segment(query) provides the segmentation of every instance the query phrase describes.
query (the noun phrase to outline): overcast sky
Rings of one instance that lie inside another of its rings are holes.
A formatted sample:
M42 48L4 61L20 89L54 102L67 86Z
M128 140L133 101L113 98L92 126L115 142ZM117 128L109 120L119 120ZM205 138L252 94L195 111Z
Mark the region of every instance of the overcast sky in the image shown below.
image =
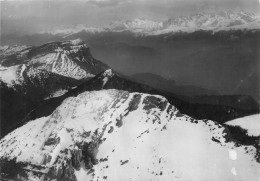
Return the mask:
M182 15L204 11L210 11L228 8L226 9L241 8L250 11L259 11L259 0L15 0L9 0L5 1L1 0L1 32L3 33L16 30L21 32L24 31L37 31L43 28L50 28L54 26L72 25L81 23L82 24L86 24L90 26L97 26L119 20L125 20L137 18L144 18L154 20L164 20L175 16Z

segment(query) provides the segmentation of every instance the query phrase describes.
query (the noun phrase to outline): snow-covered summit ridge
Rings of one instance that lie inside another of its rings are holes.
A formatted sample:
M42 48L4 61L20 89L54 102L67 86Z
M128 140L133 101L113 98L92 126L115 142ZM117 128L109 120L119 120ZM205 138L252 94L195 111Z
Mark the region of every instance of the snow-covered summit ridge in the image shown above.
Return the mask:
M237 146L232 142L228 142L228 134L223 126L209 120L197 120L182 114L163 97L161 96L115 90L103 90L99 91L84 92L75 97L69 97L49 116L33 120L9 134L0 141L0 159L14 159L21 164L27 176L26 180L37 180L49 178L60 180L97 180L101 178L109 180L213 180L257 180L259 176L260 164L255 161L256 148L249 146Z

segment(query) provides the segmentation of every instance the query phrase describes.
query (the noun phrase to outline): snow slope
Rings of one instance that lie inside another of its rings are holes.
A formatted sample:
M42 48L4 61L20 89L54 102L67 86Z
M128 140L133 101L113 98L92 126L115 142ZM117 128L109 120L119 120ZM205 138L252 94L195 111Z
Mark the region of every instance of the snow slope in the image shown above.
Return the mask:
M248 116L240 118L226 122L225 124L232 126L238 126L246 130L247 130L247 134L250 136L260 136L260 114L255 114L257 115Z
M256 180L260 178L260 165L255 158L258 151L252 146L237 146L232 142L228 142L228 134L224 127L212 121L206 120L196 120L180 113L174 106L170 105L166 99L161 96L115 90L103 90L99 91L85 92L75 97L69 97L49 116L33 120L4 137L0 142L0 159L15 159L19 163L29 163L22 166L26 174L21 176L29 180L51 179L62 180L66 179L83 181L90 180L110 180L114 181L121 180Z
M33 66L26 64L14 65L16 66L4 67L0 66L0 81L1 85L4 84L8 87L24 95L27 95L27 98L31 98L33 95L40 99L40 98L51 97L56 97L57 95L61 95L67 92L70 88L80 84L80 81L69 77L63 76L59 74L51 72L41 68L37 68Z

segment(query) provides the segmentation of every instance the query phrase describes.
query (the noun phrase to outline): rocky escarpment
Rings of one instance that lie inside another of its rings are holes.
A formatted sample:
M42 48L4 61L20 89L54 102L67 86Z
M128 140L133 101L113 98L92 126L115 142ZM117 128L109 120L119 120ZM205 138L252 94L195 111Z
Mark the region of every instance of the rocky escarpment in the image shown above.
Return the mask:
M191 179L198 180L202 179L207 180L218 178L221 180L254 179L258 177L260 165L256 160L257 150L254 146L238 144L230 139L228 132L224 126L209 120L198 120L181 113L162 96L114 90L102 90L100 91L84 92L74 97L67 98L51 115L31 121L7 135L1 141L0 158L5 161L3 179L11 178L6 168L11 161L19 170L12 175L12 179L42 180L107 180L168 180L175 179L186 180Z
M79 39L74 40L61 42L52 42L36 47L17 48L9 47L1 52L0 56L1 58L1 65L4 67L9 67L14 68L11 66L23 65L23 66L35 68L58 74L63 76L72 78L77 79L87 79L92 77L108 68L108 66L97 60L93 58L89 48L85 43ZM5 80L5 76L1 76L1 79Z

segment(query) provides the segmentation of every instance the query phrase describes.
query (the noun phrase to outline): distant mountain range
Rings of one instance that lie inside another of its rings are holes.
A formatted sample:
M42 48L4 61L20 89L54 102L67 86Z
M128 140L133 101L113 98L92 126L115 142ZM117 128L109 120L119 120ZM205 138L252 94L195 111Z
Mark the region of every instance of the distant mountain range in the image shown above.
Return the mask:
M260 20L259 16L252 13L241 10L224 10L217 13L210 13L208 12L195 14L188 16L181 16L169 19L165 21L156 21L144 19L137 19L125 21L121 21L113 22L111 24L100 27L91 27L81 24L75 26L59 28L47 31L40 32L45 33L62 36L66 37L79 32L84 31L90 33L115 32L130 32L134 33L138 35L158 35L163 34L184 32L185 33L189 33L201 30L217 32L218 31L223 31L244 29L249 30L259 29L260 25Z

